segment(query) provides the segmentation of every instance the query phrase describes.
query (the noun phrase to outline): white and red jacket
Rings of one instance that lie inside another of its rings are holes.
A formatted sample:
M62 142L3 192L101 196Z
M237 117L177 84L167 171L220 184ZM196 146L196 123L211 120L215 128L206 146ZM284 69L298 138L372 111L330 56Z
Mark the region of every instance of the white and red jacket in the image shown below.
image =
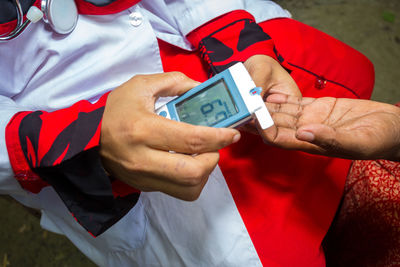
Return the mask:
M263 145L259 137L244 134L242 142L221 151L220 166L211 175L199 199L194 202L184 202L158 192L140 192L108 177L102 169L98 151L101 119L108 92L137 74L156 73L173 70L179 70L198 80L207 79L210 69L216 73L236 61L243 61L253 54L267 54L277 59L300 83L301 70L321 84L305 94L356 97L369 97L370 91L356 92L354 84L339 83L339 74L324 78L303 66L288 61L277 50L264 22L277 17L287 17L288 13L272 2L260 0L237 1L207 1L117 0L108 5L99 7L82 0L77 3L80 14L76 29L70 34L63 36L57 35L43 22L29 26L18 39L0 44L0 146L0 191L13 197L24 204L42 210L41 224L44 228L65 235L85 254L99 266L323 266L325 262L320 245L336 210L350 162L343 160L322 158L294 152L283 151ZM335 87L333 92L320 91L328 83ZM2 25L3 30L12 27L11 22Z

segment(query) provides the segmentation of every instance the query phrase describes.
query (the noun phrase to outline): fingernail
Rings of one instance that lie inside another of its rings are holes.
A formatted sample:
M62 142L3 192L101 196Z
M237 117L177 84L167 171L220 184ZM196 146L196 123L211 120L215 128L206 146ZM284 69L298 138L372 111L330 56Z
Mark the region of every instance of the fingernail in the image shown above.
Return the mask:
M272 94L270 95L266 98L266 102L279 104L281 103L285 103L287 100L287 96L282 94Z
M235 143L239 141L241 137L240 133L238 133L235 135L234 136L232 140L232 143Z
M286 92L284 91L278 90L280 89L273 88L271 89L269 89L268 92L270 94L286 94Z
M296 138L303 141L312 142L314 141L315 137L313 133L306 131L301 131L296 134Z

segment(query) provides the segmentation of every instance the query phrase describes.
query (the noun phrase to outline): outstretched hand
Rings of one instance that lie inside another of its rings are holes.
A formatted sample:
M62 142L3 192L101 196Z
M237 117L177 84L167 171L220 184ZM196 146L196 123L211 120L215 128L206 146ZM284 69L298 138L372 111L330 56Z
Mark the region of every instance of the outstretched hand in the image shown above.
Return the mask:
M236 130L196 126L167 119L155 114L154 105L157 98L161 96L171 96L180 95L199 84L180 73L176 72L150 75L140 75L136 76L110 93L108 97L103 118L101 132L101 146L100 153L102 157L104 167L110 174L128 184L142 191L160 191L175 197L186 200L194 200L200 195L209 175L215 167L219 159L218 150L240 139L240 133Z
M244 64L256 85L263 88L261 95L265 99L272 94L283 94L292 96L301 99L302 95L297 85L288 72L274 59L265 55L255 55L246 60ZM252 122L241 127L241 129L255 134L260 133L263 137L265 143L280 146L285 145L277 143L281 140L276 138L280 130L276 124L267 129L262 131L260 127L256 127L256 123Z
M311 153L354 159L386 159L400 161L400 108L389 104L366 100L333 98L329 97L321 98L301 98L280 94L273 94L267 97L267 105L270 112L278 129L282 129L276 136L276 143L283 144L283 148L301 150Z

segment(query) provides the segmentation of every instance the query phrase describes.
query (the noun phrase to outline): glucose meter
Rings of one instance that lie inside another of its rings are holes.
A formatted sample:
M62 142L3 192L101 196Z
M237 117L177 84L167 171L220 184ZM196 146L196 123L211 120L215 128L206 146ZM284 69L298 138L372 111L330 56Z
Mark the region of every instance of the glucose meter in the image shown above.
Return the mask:
M251 77L242 63L236 63L236 64L185 93L155 110L157 114L173 120L199 125L214 127L223 127L232 128L240 126L255 117L263 130L273 125L273 121L260 94L262 89L257 87Z

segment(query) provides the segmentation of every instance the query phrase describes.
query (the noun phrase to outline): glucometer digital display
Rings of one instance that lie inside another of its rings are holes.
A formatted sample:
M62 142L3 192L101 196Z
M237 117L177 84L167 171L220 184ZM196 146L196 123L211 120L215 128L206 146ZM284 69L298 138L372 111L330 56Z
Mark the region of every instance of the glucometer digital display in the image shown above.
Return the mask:
M242 63L236 63L236 64L176 98L156 109L157 114L173 120L189 123L194 125L198 125L214 127L229 127L233 128L245 123L253 118L256 118L261 128L265 129L273 125L272 119L260 95L261 89L255 85L250 75Z
M218 123L229 118L238 113L238 110L224 80L219 80L203 89L195 94L176 104L176 111L181 121L196 125L213 126Z

